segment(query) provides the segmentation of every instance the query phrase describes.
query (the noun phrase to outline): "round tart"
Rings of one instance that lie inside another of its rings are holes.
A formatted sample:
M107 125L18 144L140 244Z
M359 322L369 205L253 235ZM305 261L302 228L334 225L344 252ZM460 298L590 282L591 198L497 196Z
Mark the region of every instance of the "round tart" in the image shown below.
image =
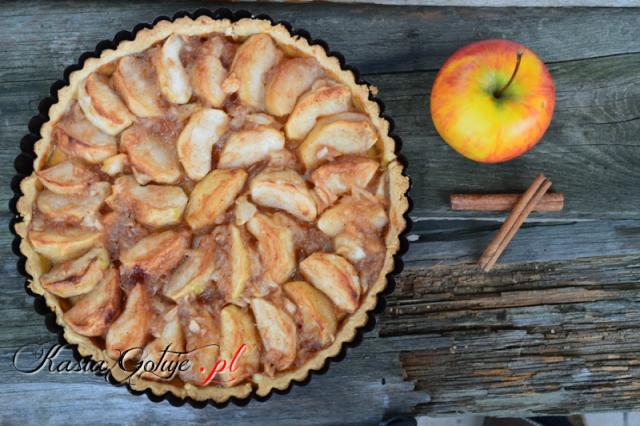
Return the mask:
M108 363L116 380L127 380L134 389L219 402L285 388L323 366L363 326L392 269L407 206L408 181L395 154L395 145L377 104L369 99L370 87L355 82L354 75L321 48L289 33L284 26L257 19L217 20L203 16L164 21L90 60L70 76L69 85L61 89L35 146L34 173L22 181L18 209L24 220L17 227L33 291L44 296L64 330L65 338L85 356Z

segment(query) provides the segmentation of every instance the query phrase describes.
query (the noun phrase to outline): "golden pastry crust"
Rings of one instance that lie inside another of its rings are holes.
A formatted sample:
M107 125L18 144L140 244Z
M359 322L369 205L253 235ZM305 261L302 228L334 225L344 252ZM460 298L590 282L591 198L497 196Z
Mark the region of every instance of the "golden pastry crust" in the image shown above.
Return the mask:
M41 138L35 145L34 173L20 183L23 195L16 205L23 221L14 227L21 238L20 250L26 257L26 271L32 278L29 287L36 293L44 296L47 304L55 313L58 324L64 328L64 338L71 344L76 344L81 355L112 364L106 350L98 347L91 338L80 334L65 320L63 305L60 299L43 288L39 278L50 269L49 262L38 254L28 238L28 232L33 221L33 207L42 188L36 174L44 169L53 143L55 127L72 105L79 87L87 77L105 65L125 56L140 53L173 35L185 37L219 33L238 42L256 34L266 34L285 52L314 58L327 75L350 89L353 103L368 119L378 135L377 149L379 162L388 175L387 200L389 223L382 237L386 248L382 266L377 278L371 283L357 308L342 321L331 344L316 352L294 368L283 370L272 376L262 373L253 374L252 382L245 382L228 386L211 386L201 387L188 383L155 381L140 377L131 377L130 386L136 390L150 389L156 396L170 392L180 398L190 397L196 400L212 400L219 403L227 401L230 397L245 398L254 390L258 396L266 396L274 389L285 389L294 381L304 380L312 370L320 370L328 358L338 355L344 343L352 340L360 327L367 322L368 312L376 306L377 296L387 285L387 275L394 268L394 256L400 248L399 234L405 229L404 214L408 208L407 192L410 181L402 174L403 167L395 155L395 143L389 135L389 123L381 117L378 104L368 99L373 87L357 84L353 72L342 70L337 58L328 56L320 45L310 45L306 39L292 36L283 25L273 25L270 21L245 18L235 22L225 19L215 20L205 15L194 20L186 16L171 22L162 20L152 28L139 31L133 40L121 42L115 50L104 50L98 58L86 59L83 68L70 74L69 85L58 90L58 102L49 109L49 120L41 128ZM118 380L124 380L130 375L115 364L111 374Z

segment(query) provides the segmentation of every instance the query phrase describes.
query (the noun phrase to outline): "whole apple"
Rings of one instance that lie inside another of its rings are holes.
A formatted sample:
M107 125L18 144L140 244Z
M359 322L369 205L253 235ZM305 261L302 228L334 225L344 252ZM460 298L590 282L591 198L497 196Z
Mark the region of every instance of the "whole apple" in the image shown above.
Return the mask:
M504 162L523 154L534 146L544 134L552 118L555 102L555 94L553 80L545 65L534 52L517 42L506 40L486 40L470 44L458 50L447 60L437 75L431 93L430 105L432 118L436 129L443 139L458 152L466 157L479 162L492 163Z

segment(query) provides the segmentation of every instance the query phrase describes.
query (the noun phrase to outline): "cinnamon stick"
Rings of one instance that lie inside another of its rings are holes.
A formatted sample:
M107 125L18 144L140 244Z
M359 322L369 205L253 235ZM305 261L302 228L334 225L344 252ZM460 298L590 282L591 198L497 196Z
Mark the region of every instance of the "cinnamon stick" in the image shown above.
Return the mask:
M518 230L548 190L552 183L541 173L517 202L493 239L484 252L479 261L480 265L486 272L491 270Z
M521 195L522 194L512 194L451 194L450 199L451 205L451 209L457 211L482 211L491 212L509 211L514 207ZM544 195L540 201L535 207L534 211L543 212L558 212L563 210L564 204L564 195L561 193L549 193Z

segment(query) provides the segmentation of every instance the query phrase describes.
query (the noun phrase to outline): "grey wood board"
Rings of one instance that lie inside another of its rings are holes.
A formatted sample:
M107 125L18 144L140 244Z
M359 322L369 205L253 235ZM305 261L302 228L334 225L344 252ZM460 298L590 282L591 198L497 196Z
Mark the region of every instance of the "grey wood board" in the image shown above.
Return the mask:
M417 6L455 6L496 7L602 7L636 7L640 6L640 2L633 0L608 0L604 1L598 0L526 0L522 1L514 0L328 0L337 3L359 3L364 4L368 3L390 5ZM278 1L287 1L285 0L275 0Z
M435 72L398 73L369 76L369 80L378 87L387 108L386 113L394 119L396 130L403 142L403 154L407 157L413 185L411 195L415 204L411 216L418 219L443 216L452 217L478 217L476 212L450 212L449 197L452 192L523 192L541 171L554 182L552 191L565 193L565 210L561 213L537 214L533 217L564 218L599 217L640 218L640 176L637 166L640 162L640 54L630 54L612 57L588 59L551 64L549 68L555 80L557 101L554 118L542 141L528 153L510 162L500 165L473 163L458 155L454 155L452 149L441 141L428 115L429 91L435 77Z
M417 380L417 388L431 394L431 401L415 408L418 413L449 415L462 412L489 413L495 415L561 414L589 411L604 411L635 407L640 396L640 360L637 355L640 338L640 296L637 290L640 279L640 256L636 255L500 266L489 274L482 273L475 265L441 265L428 269L408 267L403 273L380 321L380 334L385 338L399 338L395 342L408 378Z
M640 6L640 2L636 0L528 0L428 0L328 0L329 2L351 4L375 4L401 6L460 6L467 7L471 6L476 7L636 7ZM265 0L268 1L287 3L289 0ZM302 3L314 3L316 0L301 0Z
M408 159L413 182L414 218L448 216L448 195L453 191L522 191L540 170L556 182L552 190L566 192L566 207L562 218L590 217L640 218L640 191L632 191L640 185L640 175L633 169L640 156L637 135L640 131L640 58L636 34L640 19L640 10L607 9L607 20L601 19L601 12L591 9L520 9L396 8L375 6L315 5L233 4L237 8L246 7L257 12L271 13L275 19L284 19L326 41L362 72L364 78L380 88L380 95L396 125L396 132L404 141L403 152ZM519 159L501 166L472 163L457 155L439 139L429 117L428 96L437 69L448 55L470 41L488 37L512 37L532 47L550 66L557 88L557 108L549 132L535 149ZM45 8L51 10L44 19L31 4L5 4L0 22L8 37L0 66L0 110L3 139L15 142L0 154L0 158L8 164L18 152L17 141L25 132L25 126L52 82L61 77L64 67L75 62L82 51L91 50L99 40L112 37L118 30L182 9L196 9L195 4L132 4L123 9L122 4L87 3L80 6L70 3ZM4 168L0 174L6 180L11 176L12 168ZM474 213L456 212L457 217L472 217ZM0 194L5 202L11 194ZM588 29L587 37L579 28Z
M516 235L500 259L500 264L511 264L560 260L569 260L601 256L640 255L640 220L587 220L583 221L532 221L525 223ZM414 267L426 268L434 265L464 263L477 261L493 236L496 234L501 222L490 220L485 221L471 220L438 220L415 223L410 233L413 242L408 251L403 257L405 264Z
M232 424L250 422L263 424L374 423L386 414L412 412L438 414L465 412L506 414L635 408L638 400L636 360L639 317L637 299L640 204L639 177L640 87L639 9L541 8L454 8L319 4L205 4L270 14L275 20L283 19L325 41L377 87L402 141L411 176L415 241L405 256L408 271L398 278L398 286L376 328L342 361L304 387L296 387L287 395L275 395L264 404L253 401L243 408L231 405L224 409L173 407L166 401L157 404L88 375L21 374L10 365L13 354L20 345L54 341L17 271L9 231L12 166L28 122L51 85L78 56L119 31L182 10L197 10L203 3L95 1L81 3L40 1L1 3L0 26L5 46L0 52L0 175L8 184L0 194L1 257L0 304L3 316L0 328L0 424L112 422L116 424L217 421ZM500 166L475 164L462 158L440 141L429 118L428 96L435 74L448 55L471 41L491 37L512 38L532 47L549 65L557 88L557 109L549 132L535 149L518 160ZM472 264L504 216L448 211L448 196L451 192L522 191L541 169L554 181L553 190L566 193L566 210L559 214L534 214L510 246L495 273L485 276ZM546 365L542 348L556 350L556 366ZM493 379L475 374L492 370L504 370ZM608 379L620 384L606 392L603 383ZM525 343L532 348L529 354L514 349Z
M23 374L12 368L10 359L17 348L13 346L0 348L1 369L0 381L3 385L0 391L0 424L141 424L188 424L205 423L246 424L250 423L271 425L292 424L375 424L385 416L408 411L416 404L428 400L426 393L414 392L412 384L403 380L397 353L376 339L365 339L361 346L349 352L346 361L333 365L325 375L313 378L305 387L296 386L286 395L275 394L267 402L251 401L245 406L230 404L222 410L212 406L196 409L187 404L176 408L167 401L153 403L144 395L138 396L130 394L124 387L118 387L105 383L104 379L88 373L57 374L44 371L34 374ZM57 357L56 362L73 358L67 350ZM50 337L33 343L55 343Z
M102 2L94 0L80 3L69 1L3 2L1 15L7 47L4 54L10 63L0 73L0 81L42 80L44 76L56 80L64 67L76 60L80 53L93 49L97 41L112 38L119 30L129 30L139 22L150 22L159 15L171 16L178 11L193 11L204 6L209 8L226 7L233 10L245 9L257 14L266 13L276 20L286 20L296 28L306 28L314 37L327 41L332 49L343 53L350 63L365 73L428 70L438 69L453 51L469 42L486 38L514 38L539 53L546 62L557 62L636 52L640 50L634 37L640 14L637 9L561 8L453 8L328 4L219 3L183 2L127 2L120 0ZM29 62L27 52L38 60Z

